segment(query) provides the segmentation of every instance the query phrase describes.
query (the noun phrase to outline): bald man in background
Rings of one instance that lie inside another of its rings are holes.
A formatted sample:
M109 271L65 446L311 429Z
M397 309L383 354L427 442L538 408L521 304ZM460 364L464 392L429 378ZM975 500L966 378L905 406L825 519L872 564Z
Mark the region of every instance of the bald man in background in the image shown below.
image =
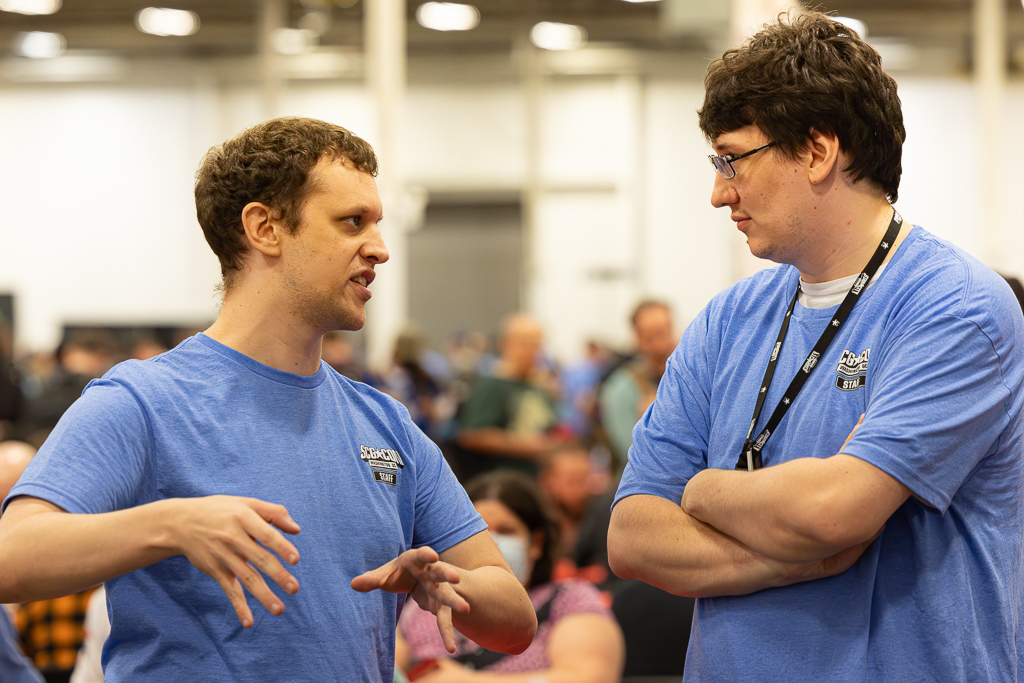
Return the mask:
M539 460L559 442L550 434L558 421L552 394L557 390L557 383L541 363L543 332L536 320L524 313L508 317L503 325L499 346L500 358L493 377L480 377L474 386L471 394L460 410L457 445L468 452L462 473L464 481L476 474L500 468L515 469L533 477L537 477Z

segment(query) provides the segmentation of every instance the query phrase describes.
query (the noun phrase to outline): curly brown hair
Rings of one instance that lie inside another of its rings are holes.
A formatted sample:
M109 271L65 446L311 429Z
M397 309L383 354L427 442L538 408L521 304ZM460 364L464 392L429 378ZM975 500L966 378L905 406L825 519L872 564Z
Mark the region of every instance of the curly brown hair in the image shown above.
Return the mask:
M710 142L721 134L754 124L786 155L794 158L805 149L812 130L836 136L842 149L851 157L846 169L856 181L866 178L884 192L890 202L896 202L901 173L901 154L906 135L896 81L882 70L880 55L851 29L819 12L808 12L792 17L784 12L738 49L730 49L709 65L705 80L705 100L698 113L700 128Z
M322 158L346 159L361 170L375 176L378 169L377 157L369 144L342 127L315 119L288 117L270 120L249 128L234 138L208 150L196 175L195 196L198 219L207 241L219 259L225 288L230 289L244 262L243 258L247 250L241 218L243 208L251 202L261 202L275 209L293 234L298 227L302 202L313 187L308 174Z

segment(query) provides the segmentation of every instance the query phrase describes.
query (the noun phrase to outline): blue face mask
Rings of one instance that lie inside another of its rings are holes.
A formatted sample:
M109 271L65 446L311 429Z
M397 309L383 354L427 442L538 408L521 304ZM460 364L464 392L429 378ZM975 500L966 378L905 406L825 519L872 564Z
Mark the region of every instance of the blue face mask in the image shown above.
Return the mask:
M526 540L518 535L497 533L492 533L493 539L505 558L517 579L525 586L529 581L532 570L532 564L527 557L528 544Z

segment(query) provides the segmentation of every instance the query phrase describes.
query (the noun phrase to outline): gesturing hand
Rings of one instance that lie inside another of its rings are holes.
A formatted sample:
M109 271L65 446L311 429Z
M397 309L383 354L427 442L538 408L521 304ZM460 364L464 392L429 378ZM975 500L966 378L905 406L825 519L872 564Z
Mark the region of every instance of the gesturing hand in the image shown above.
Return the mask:
M283 506L251 498L218 495L202 498L180 499L182 510L176 540L180 552L198 569L216 580L231 602L243 627L248 628L253 625L253 617L242 589L243 585L271 614L280 615L284 610L284 604L268 587L261 573L271 578L290 595L298 591L298 582L283 566L276 556L293 565L299 561L298 551L277 529L295 535L301 530Z
M436 615L438 628L447 651L454 654L456 646L454 628L452 624L452 610L461 613L469 613L469 603L457 593L452 585L460 582L460 570L452 565L440 561L437 552L425 546L400 553L398 557L379 567L355 577L351 582L351 587L360 592L367 592L378 589L393 593L409 593L420 607Z

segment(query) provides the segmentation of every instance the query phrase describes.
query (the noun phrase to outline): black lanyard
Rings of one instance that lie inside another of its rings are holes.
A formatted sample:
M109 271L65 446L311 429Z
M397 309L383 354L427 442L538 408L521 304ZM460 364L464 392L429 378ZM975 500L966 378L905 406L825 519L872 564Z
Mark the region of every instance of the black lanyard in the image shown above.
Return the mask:
M743 449L736 465L737 470L751 470L763 467L761 452L770 437L775 431L809 376L834 339L867 284L877 271L898 234L902 223L902 219L894 209L889 226L878 247L861 273L856 279L837 311L788 387L764 428L753 441L751 437L760 416L787 332L790 319L800 291L799 283L788 308L770 357L757 399Z

